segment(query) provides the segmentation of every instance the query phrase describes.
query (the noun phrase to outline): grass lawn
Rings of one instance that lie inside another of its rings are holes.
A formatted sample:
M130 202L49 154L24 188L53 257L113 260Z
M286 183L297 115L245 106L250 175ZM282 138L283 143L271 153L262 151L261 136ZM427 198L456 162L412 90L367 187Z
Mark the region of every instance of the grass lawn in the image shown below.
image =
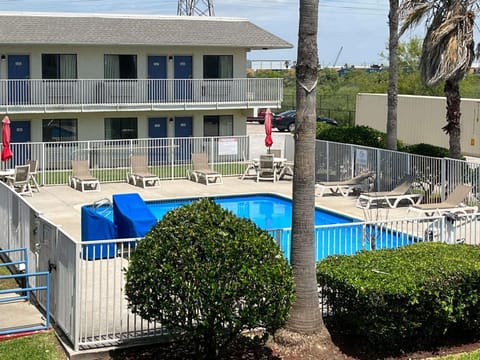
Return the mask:
M10 340L0 341L0 359L5 360L33 359L38 360L66 360L67 358L53 331L44 332L28 336L16 338Z
M479 360L480 358L480 350L475 350L477 351L469 352L471 353L452 355L447 356L440 358L443 360Z
M54 332L51 331L34 334L29 336L2 341L0 343L0 359L5 360L33 359L38 360L64 360L68 359L61 346L58 342ZM452 355L435 358L441 360L480 360L480 349L469 353ZM136 352L138 353L140 359L146 359L141 355L142 353L141 348L136 348ZM135 359L135 357L129 357L130 360ZM113 359L120 359L117 357L113 357Z
M9 279L0 279L0 290L5 290L9 289L18 288L19 287L15 279L11 278ZM0 276L5 275L11 275L11 273L10 272L6 266L0 266ZM1 264L1 259L0 262Z

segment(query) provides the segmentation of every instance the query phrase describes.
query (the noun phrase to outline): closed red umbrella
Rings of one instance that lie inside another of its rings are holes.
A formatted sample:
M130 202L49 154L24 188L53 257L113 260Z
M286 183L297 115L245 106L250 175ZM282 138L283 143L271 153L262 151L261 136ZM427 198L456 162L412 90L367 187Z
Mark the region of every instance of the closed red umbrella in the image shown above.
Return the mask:
M2 145L1 160L4 161L8 161L11 157L12 159L13 154L10 148L11 133L10 126L10 121L8 116L5 116L2 121Z
M265 140L265 146L269 148L268 151L270 151L270 147L271 147L273 143L272 134L272 113L270 109L268 108L265 113L264 120L265 131L266 135Z

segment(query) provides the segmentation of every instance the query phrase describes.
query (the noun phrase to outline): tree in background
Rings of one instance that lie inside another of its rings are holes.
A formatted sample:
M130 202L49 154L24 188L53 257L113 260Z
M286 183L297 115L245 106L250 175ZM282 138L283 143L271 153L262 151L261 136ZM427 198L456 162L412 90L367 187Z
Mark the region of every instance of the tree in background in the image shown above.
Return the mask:
M398 41L399 37L398 32L399 10L399 0L390 0L389 25L389 78L387 106L388 109L387 114L386 143L387 149L393 150L397 150L397 115L398 93L398 66L399 62L398 55Z
M461 158L460 131L460 104L461 100L459 83L470 70L475 54L473 33L475 13L478 9L477 0L404 0L399 7L402 21L401 34L407 29L425 21L427 28L427 32L423 42L420 64L421 77L426 86L434 86L445 80L444 91L447 104L446 125L442 128L449 136L449 149L451 158Z

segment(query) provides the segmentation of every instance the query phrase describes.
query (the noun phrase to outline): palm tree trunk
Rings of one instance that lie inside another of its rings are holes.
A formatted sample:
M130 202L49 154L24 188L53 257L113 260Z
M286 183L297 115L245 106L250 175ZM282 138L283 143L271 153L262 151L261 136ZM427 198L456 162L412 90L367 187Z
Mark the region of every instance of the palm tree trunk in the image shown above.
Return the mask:
M296 300L293 305L287 325L287 329L297 332L309 334L317 332L324 326L320 310L317 289L314 252L315 166L316 107L316 87L318 72L317 41L318 0L300 0L300 13L298 51L296 71L297 81L296 92L297 106L295 130L295 149L293 187L293 206L292 227L291 260L295 282Z
M398 93L398 44L399 36L398 32L399 12L399 0L390 0L389 25L389 75L388 98L387 100L388 104L386 138L386 148L392 150L397 150L397 115Z
M444 88L444 92L446 99L447 107L446 117L447 125L442 128L449 136L449 145L450 157L457 159L461 159L461 148L460 137L461 133L460 128L460 115L461 117L460 106L461 100L459 86L458 82L450 80L446 80Z

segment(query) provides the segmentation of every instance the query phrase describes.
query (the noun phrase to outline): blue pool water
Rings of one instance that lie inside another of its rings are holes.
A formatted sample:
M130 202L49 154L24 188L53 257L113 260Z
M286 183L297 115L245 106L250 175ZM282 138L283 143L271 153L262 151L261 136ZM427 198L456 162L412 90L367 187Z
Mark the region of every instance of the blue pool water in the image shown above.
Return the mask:
M291 228L292 210L292 201L279 196L259 194L261 195L232 196L222 197L214 197L213 200L223 208L231 211L237 216L250 219L259 227L266 230L287 228ZM185 200L161 201L151 201L147 202L150 209L159 220L170 210L181 205L192 202L197 199L187 199ZM339 214L317 208L315 212L315 225L335 224L353 222L353 219Z
M265 230L291 228L292 210L292 201L280 196L259 194L257 195L250 195L217 197L213 197L214 201L225 209L232 211L237 216L250 219L256 223L256 225ZM162 219L167 212L182 205L190 203L198 199L198 198L149 201L145 202L149 208L158 220ZM352 218L326 210L317 208L315 211L315 225L337 224L353 222ZM104 211L104 216L113 221L113 213L109 211Z
M330 255L341 254L351 255L363 249L367 250L385 248L394 248L412 243L417 240L413 237L403 233L382 228L378 228L373 224L362 226L359 220L320 208L315 209L315 226L326 225L326 227L316 228L314 241L316 262ZM239 196L213 197L214 201L224 208L229 210L238 216L251 219L261 228L265 230L272 230L271 234L279 244L287 259L290 259L292 204L291 200L282 197L269 194L258 194ZM168 211L180 206L197 200L197 198L184 199L147 201L146 204L157 219L161 219ZM113 213L109 207L97 207L96 212L113 221ZM273 230L285 229L280 231Z

